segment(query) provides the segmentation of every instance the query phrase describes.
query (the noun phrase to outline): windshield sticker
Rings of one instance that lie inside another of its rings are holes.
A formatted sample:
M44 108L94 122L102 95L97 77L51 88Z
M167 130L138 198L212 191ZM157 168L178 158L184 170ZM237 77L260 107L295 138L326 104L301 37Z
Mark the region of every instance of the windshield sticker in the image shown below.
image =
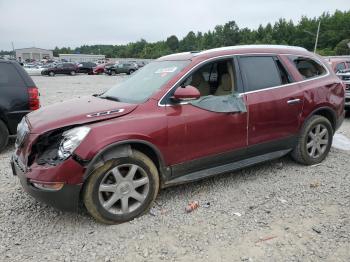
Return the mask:
M159 69L154 73L158 74L162 74L162 77L164 74L171 73L172 73L176 71L177 69L177 67L168 67L166 68L161 68Z

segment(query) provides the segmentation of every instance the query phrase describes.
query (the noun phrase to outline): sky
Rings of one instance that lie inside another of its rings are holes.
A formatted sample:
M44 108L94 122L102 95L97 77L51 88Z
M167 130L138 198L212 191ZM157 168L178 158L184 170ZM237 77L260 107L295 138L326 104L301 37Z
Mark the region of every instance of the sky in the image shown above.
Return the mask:
M131 1L125 0L40 0L0 0L0 50L12 50L11 42L14 43L15 48L36 47L52 49L56 46L61 47L75 47L85 44L123 44L139 40L143 38L149 42L164 40L171 35L175 35L182 39L189 31L198 31L205 32L213 29L216 25L223 24L234 19L240 28L247 27L255 30L260 24L265 25L269 22L273 23L280 18L292 19L294 22L298 22L302 16L315 17L320 15L324 12L333 12L337 9L342 11L350 10L350 0L214 0L135 0Z

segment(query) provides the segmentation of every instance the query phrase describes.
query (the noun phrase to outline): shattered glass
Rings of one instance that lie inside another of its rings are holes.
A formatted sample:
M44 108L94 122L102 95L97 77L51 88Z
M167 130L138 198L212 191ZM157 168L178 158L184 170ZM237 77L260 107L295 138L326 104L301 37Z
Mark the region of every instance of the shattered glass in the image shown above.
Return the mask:
M236 112L247 112L246 106L242 97L242 96L237 93L234 93L234 94L222 96L215 96L211 95L202 97L196 100L189 102L192 105L205 110L213 112L225 113Z

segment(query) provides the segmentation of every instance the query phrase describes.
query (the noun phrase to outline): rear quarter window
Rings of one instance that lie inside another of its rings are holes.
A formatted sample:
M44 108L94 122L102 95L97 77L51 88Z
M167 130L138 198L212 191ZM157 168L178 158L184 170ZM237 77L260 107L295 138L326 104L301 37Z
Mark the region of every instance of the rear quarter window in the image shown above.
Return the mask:
M21 86L19 87L25 86L25 84L22 78L14 66L10 63L0 63L0 88L5 87L14 87Z
M296 68L303 77L305 79L310 79L321 76L326 74L327 72L324 66L322 65L317 61L313 59L304 57L294 56L289 56L289 58L295 66Z

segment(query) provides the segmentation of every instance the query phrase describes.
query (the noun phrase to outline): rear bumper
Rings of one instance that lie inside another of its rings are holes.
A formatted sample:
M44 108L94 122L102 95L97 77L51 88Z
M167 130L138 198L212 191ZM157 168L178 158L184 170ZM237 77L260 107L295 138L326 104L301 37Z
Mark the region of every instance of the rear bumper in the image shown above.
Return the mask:
M14 155L11 160L11 164L13 175L18 177L23 188L27 193L39 201L47 204L61 210L70 211L75 211L79 208L80 193L82 186L81 184L66 184L59 190L55 191L38 189L32 184L32 180L27 177L27 174L16 160ZM35 182L40 182L42 181L35 180Z

